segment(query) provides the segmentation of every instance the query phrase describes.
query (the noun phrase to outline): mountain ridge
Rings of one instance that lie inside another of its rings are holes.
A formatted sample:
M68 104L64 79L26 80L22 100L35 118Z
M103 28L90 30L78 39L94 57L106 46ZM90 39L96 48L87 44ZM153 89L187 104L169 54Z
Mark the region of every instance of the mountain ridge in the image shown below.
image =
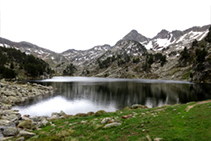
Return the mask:
M83 50L69 49L61 53L57 53L28 42L13 42L3 38L0 38L0 46L10 47L18 49L27 54L31 54L37 57L42 59L50 64L53 68L58 69L57 74L62 75L63 69L71 63L78 68L76 75L81 75L88 70L94 70L98 69L99 62L103 62L108 61L106 63L110 62L109 58L117 59L116 63L121 64L127 62L128 57L133 59L137 59L144 55L148 53L157 54L155 53L160 53L168 57L172 57L174 58L178 56L180 52L184 49L184 47L190 48L193 41L196 40L200 41L207 35L208 31L209 25L203 26L195 26L182 31L176 30L170 32L165 29L163 29L159 32L152 38L148 38L144 36L137 31L133 29L121 39L113 46L107 45L109 44L95 46L87 50ZM118 57L121 56L122 60ZM60 66L57 68L54 66ZM119 77L125 77L124 75Z
M210 25L206 25L204 26L194 26L185 30L181 31L182 30L174 30L170 32L168 30L164 29L161 30L157 35L152 38L149 38L141 34L136 30L134 29L132 30L121 39L119 40L134 40L139 42L143 45L148 49L158 49L158 46L163 49L164 48L172 44L165 44L165 46L159 46L159 42L158 44L157 41L153 41L153 40L160 39L167 39L167 42L171 37L171 41L168 42L175 43L174 41L177 40L175 39L179 40L178 37L180 37L189 32L204 32L208 29ZM64 54L68 52L69 51L74 51L85 52L90 50L95 47L85 50L69 49L60 53L59 53L52 51L49 49L44 48L32 43L24 41L18 42L11 41L7 39L0 37L0 45L6 46L7 47L11 46L12 47L17 47L17 49L19 49L23 52L30 53L30 51L22 48L33 48L40 49L53 54ZM105 45L98 45L98 47L101 46L111 46L107 44L103 44ZM39 57L39 58L43 59L44 58L37 56L39 55L34 54L34 55ZM200 39L202 39L201 37ZM118 41L117 42L118 44Z

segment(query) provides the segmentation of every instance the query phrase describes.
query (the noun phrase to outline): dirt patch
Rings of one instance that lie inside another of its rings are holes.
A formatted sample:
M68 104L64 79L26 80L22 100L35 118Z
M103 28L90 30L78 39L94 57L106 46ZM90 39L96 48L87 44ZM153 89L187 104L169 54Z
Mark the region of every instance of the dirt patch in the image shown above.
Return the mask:
M193 105L187 106L186 111L187 112L192 108L197 105L211 102L211 100L207 100L209 101L204 101L198 102Z

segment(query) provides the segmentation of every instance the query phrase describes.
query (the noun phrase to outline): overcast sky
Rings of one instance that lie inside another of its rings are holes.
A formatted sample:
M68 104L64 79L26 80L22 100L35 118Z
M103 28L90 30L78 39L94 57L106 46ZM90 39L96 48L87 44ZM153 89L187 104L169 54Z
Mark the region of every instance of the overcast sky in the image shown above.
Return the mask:
M82 50L89 49L97 45L109 44L113 46L116 42L122 38L133 29L137 30L141 34L147 37L152 38L163 29L170 31L178 29L179 30L184 30L193 26L201 26L210 24L211 20L211 0L0 0L1 21L0 22L0 36L16 42L23 41L27 41L37 45L51 50L60 53L68 49L73 49Z

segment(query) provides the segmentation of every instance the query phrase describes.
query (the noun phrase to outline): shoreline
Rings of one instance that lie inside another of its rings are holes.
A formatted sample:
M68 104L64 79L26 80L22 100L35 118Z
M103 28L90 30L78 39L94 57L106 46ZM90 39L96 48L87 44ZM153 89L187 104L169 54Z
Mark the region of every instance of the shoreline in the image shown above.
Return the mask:
M99 111L95 113L94 112L84 113L79 113L75 115L68 115L64 112L62 111L59 113L52 113L51 116L40 116L30 117L30 115L21 115L18 110L11 110L12 106L14 106L30 99L36 96L42 95L49 94L53 93L53 87L51 86L45 86L35 83L30 83L28 82L20 85L18 81L11 82L3 80L0 80L0 141L2 140L6 140L14 137L18 137L19 136L28 138L28 136L32 136L36 135L30 131L39 130L40 130L48 124L50 123L51 127L55 125L50 121L60 119L65 119L69 117L86 117L91 115L95 115L103 113L109 113L102 110ZM136 105L135 104L136 108L130 107L126 107L126 108L122 110L118 110L118 111L122 111L126 109L146 108L148 108L141 105ZM152 109L154 108L150 108L148 109ZM122 118L126 118L128 117L124 117Z
M0 81L0 141L3 140L8 137L12 137L22 133L25 129L21 127L20 123L21 124L26 121L29 120L29 115L21 115L18 110L13 110L11 109L12 107L29 100L34 97L41 95L52 94L53 92L53 87L51 86L45 86L35 83L30 83L28 82L24 83L17 81L6 81L3 79L1 80ZM35 126L36 125L40 124L38 122L34 122Z

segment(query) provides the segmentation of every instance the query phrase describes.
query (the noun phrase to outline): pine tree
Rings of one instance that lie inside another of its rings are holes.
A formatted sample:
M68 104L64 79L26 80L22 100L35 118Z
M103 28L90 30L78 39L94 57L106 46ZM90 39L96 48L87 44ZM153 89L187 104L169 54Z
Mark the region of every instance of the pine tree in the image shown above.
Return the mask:
M206 41L210 43L211 43L211 27L210 25L209 32L205 38L205 42Z

